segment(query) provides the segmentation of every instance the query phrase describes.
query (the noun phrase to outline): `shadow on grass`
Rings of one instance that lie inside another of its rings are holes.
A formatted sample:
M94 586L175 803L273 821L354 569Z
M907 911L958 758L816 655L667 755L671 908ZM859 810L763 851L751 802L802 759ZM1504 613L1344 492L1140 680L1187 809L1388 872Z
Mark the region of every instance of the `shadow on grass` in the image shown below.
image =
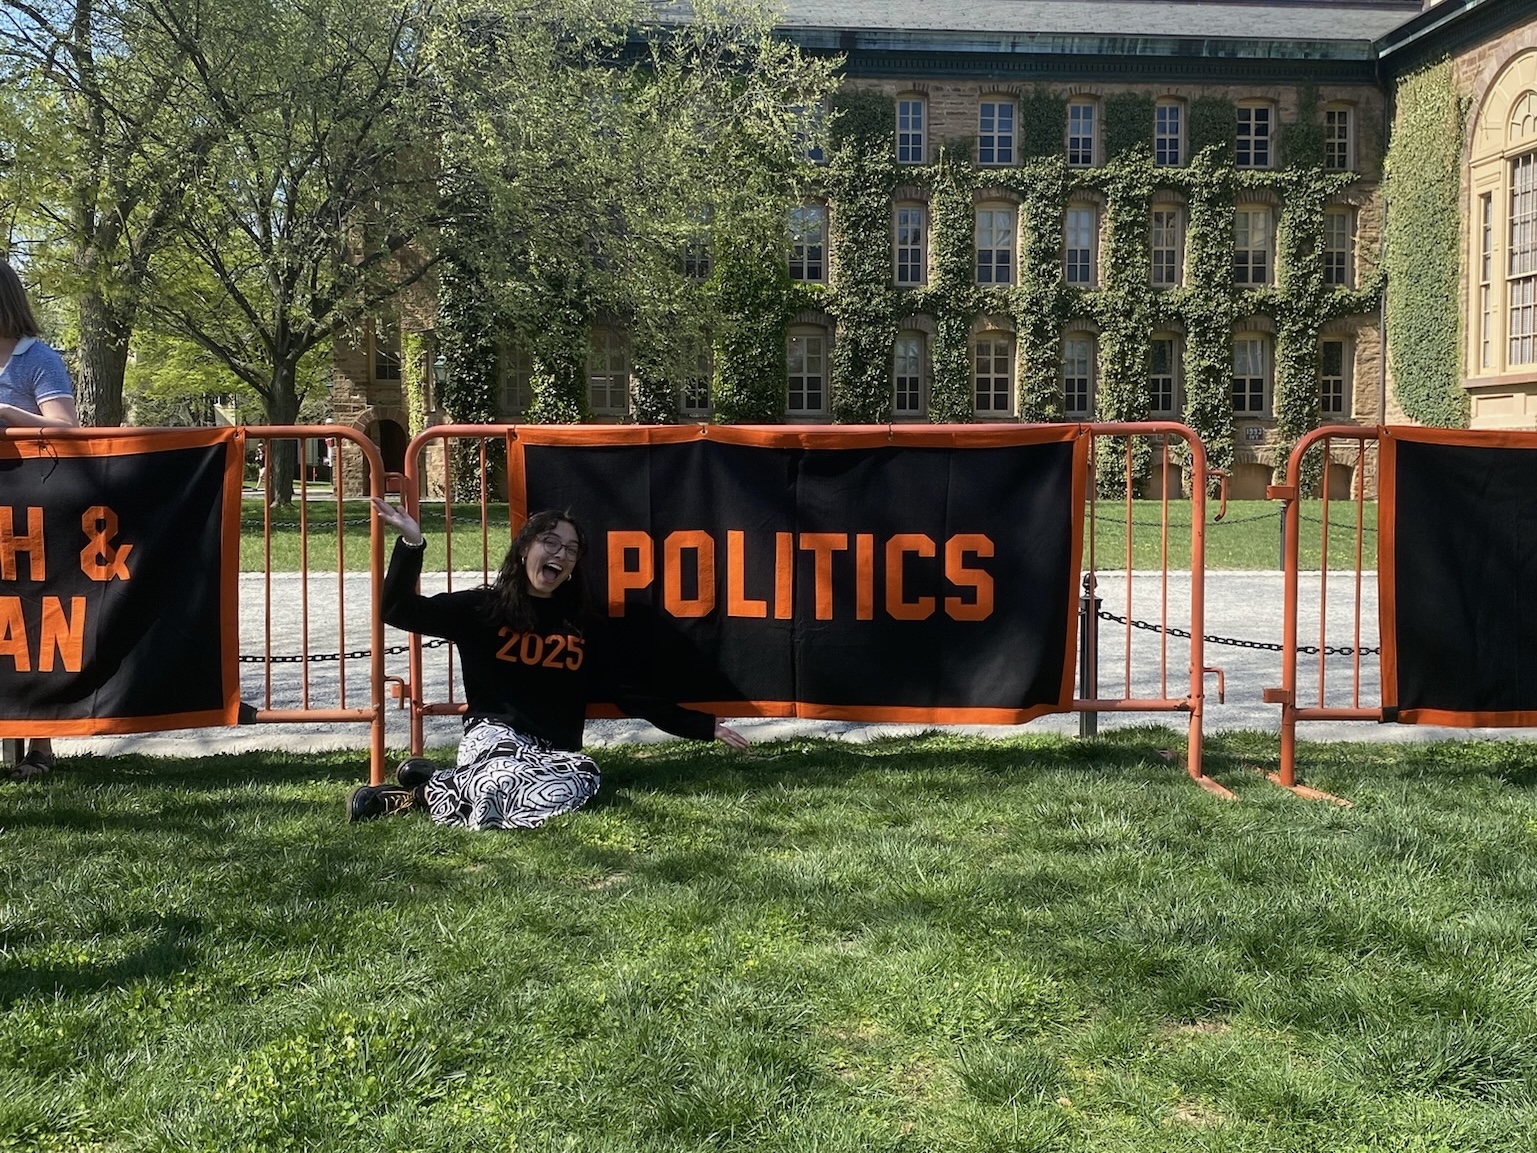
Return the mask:
M75 965L52 963L30 964L18 962L0 963L0 1011L37 994L49 996L74 996L123 987L146 979L171 977L191 970L200 963L193 943L203 930L200 920L180 915L144 915L130 919L108 932L106 936L150 934L150 939L131 952L105 964L82 963Z

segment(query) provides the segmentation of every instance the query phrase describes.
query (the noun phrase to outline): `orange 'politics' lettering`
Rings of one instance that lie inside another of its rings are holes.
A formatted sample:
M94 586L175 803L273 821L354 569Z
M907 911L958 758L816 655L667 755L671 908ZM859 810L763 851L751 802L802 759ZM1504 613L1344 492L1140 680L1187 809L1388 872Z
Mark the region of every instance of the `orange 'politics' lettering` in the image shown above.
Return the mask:
M935 557L936 546L933 540L925 534L897 534L888 540L886 548L886 608L889 615L898 620L924 620L935 612L935 598L931 596L920 597L910 602L904 598L904 562L906 554L914 554L923 558Z

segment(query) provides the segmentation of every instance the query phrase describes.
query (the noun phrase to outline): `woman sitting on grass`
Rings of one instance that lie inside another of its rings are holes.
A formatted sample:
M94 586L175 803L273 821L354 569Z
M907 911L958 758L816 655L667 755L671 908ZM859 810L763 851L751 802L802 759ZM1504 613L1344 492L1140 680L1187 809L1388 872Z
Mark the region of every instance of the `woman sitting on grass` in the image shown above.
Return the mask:
M475 828L535 827L585 804L599 789L598 765L580 751L587 703L603 698L675 735L747 748L747 739L709 715L629 690L613 670L623 655L608 652L590 625L580 566L586 544L577 523L566 513L542 512L531 516L514 539L492 586L425 597L416 591L426 541L417 522L404 511L376 498L373 503L381 520L399 533L382 592L382 619L391 626L453 641L461 661L467 710L455 768L443 768L417 757L398 767L399 785L361 786L350 795L347 819L359 821L424 806L436 823Z

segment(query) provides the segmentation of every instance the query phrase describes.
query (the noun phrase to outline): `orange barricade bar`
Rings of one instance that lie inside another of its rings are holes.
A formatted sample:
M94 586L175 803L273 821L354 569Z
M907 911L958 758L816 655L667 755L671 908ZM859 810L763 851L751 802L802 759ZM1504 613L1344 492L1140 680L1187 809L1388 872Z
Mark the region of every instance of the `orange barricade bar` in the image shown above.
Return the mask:
M1375 576L1378 557L1375 544L1368 549L1366 541L1371 532L1366 520L1366 463L1373 458L1384 429L1376 427L1328 426L1311 431L1298 442L1289 458L1286 484L1269 488L1268 498L1284 502L1284 590L1281 686L1265 690L1265 701L1281 705L1279 773L1275 783L1311 796L1321 796L1298 786L1296 779L1296 727L1299 721L1382 721L1380 682L1374 690L1361 656L1378 651L1372 646L1378 635ZM1316 600L1309 594L1309 617L1316 617L1316 630L1310 627L1305 641L1302 635L1301 552L1302 491L1306 460L1314 452L1323 454L1317 477L1320 510L1319 565ZM1341 455L1354 459L1347 515L1342 518L1347 537L1342 549L1348 564L1332 568L1331 534L1338 524L1331 512L1340 501L1331 496L1331 474ZM1299 686L1299 655L1316 656L1315 683L1305 688ZM1330 664L1330 658L1348 657L1346 668ZM1330 594L1344 582L1344 591Z
M378 447L362 432L334 425L311 426L246 426L247 451L257 462L256 486L262 498L260 565L241 565L242 662L261 665L255 678L242 677L242 699L256 706L244 720L255 723L368 724L371 783L383 783L385 771L385 648L379 601L384 572L382 528L360 498L385 495L388 477ZM290 529L297 531L298 568L277 570L274 561L274 533ZM284 466L293 482L293 505L273 507ZM348 572L361 542L366 542L366 578Z
M1203 445L1189 428L1173 421L1071 425L849 426L520 426L436 425L415 438L406 450L404 496L409 510L420 520L423 500L442 504L444 546L440 562L442 589L471 587L491 581L516 525L529 510L508 506L508 494L521 491L521 453L512 451L521 433L541 444L678 444L705 437L731 444L795 447L984 447L1016 444L1023 435L1083 442L1085 514L1092 525L1106 480L1104 461L1093 463L1113 449L1127 471L1112 482L1129 498L1137 461L1150 451L1162 511L1155 572L1134 571L1130 499L1126 500L1126 545L1120 569L1100 567L1092 532L1078 572L1091 591L1105 578L1124 586L1124 675L1111 691L1100 693L1096 678L1085 678L1075 695L1068 684L1066 710L1092 715L1102 712L1185 712L1188 717L1187 772L1205 785L1201 758L1203 687L1205 513L1208 478ZM424 747L424 717L462 714L451 651L447 654L448 684L439 696L424 687L422 642L412 636L406 698L410 701L412 751ZM1171 547L1185 528L1169 512L1183 486L1190 492L1189 569L1171 580ZM1132 674L1132 650L1157 646L1157 675ZM1133 627L1133 585L1137 585L1135 611L1143 611L1143 586L1148 586L1158 621ZM467 521L478 541L455 543ZM1179 638L1171 670L1170 638Z

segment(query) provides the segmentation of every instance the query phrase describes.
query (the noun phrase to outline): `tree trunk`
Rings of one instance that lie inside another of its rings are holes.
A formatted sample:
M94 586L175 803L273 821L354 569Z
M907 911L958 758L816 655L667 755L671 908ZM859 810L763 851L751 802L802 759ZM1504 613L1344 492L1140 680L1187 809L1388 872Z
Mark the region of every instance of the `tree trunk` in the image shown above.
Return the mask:
M264 398L264 407L268 424L273 425L293 425L297 423L300 404L296 389L296 360L281 359L273 368L270 390ZM277 439L271 443L268 460L273 507L292 505L298 469L298 441L290 439Z
M100 291L90 290L78 297L78 323L76 399L82 426L121 426L124 417L123 388L129 341L133 323L132 310L113 306Z

